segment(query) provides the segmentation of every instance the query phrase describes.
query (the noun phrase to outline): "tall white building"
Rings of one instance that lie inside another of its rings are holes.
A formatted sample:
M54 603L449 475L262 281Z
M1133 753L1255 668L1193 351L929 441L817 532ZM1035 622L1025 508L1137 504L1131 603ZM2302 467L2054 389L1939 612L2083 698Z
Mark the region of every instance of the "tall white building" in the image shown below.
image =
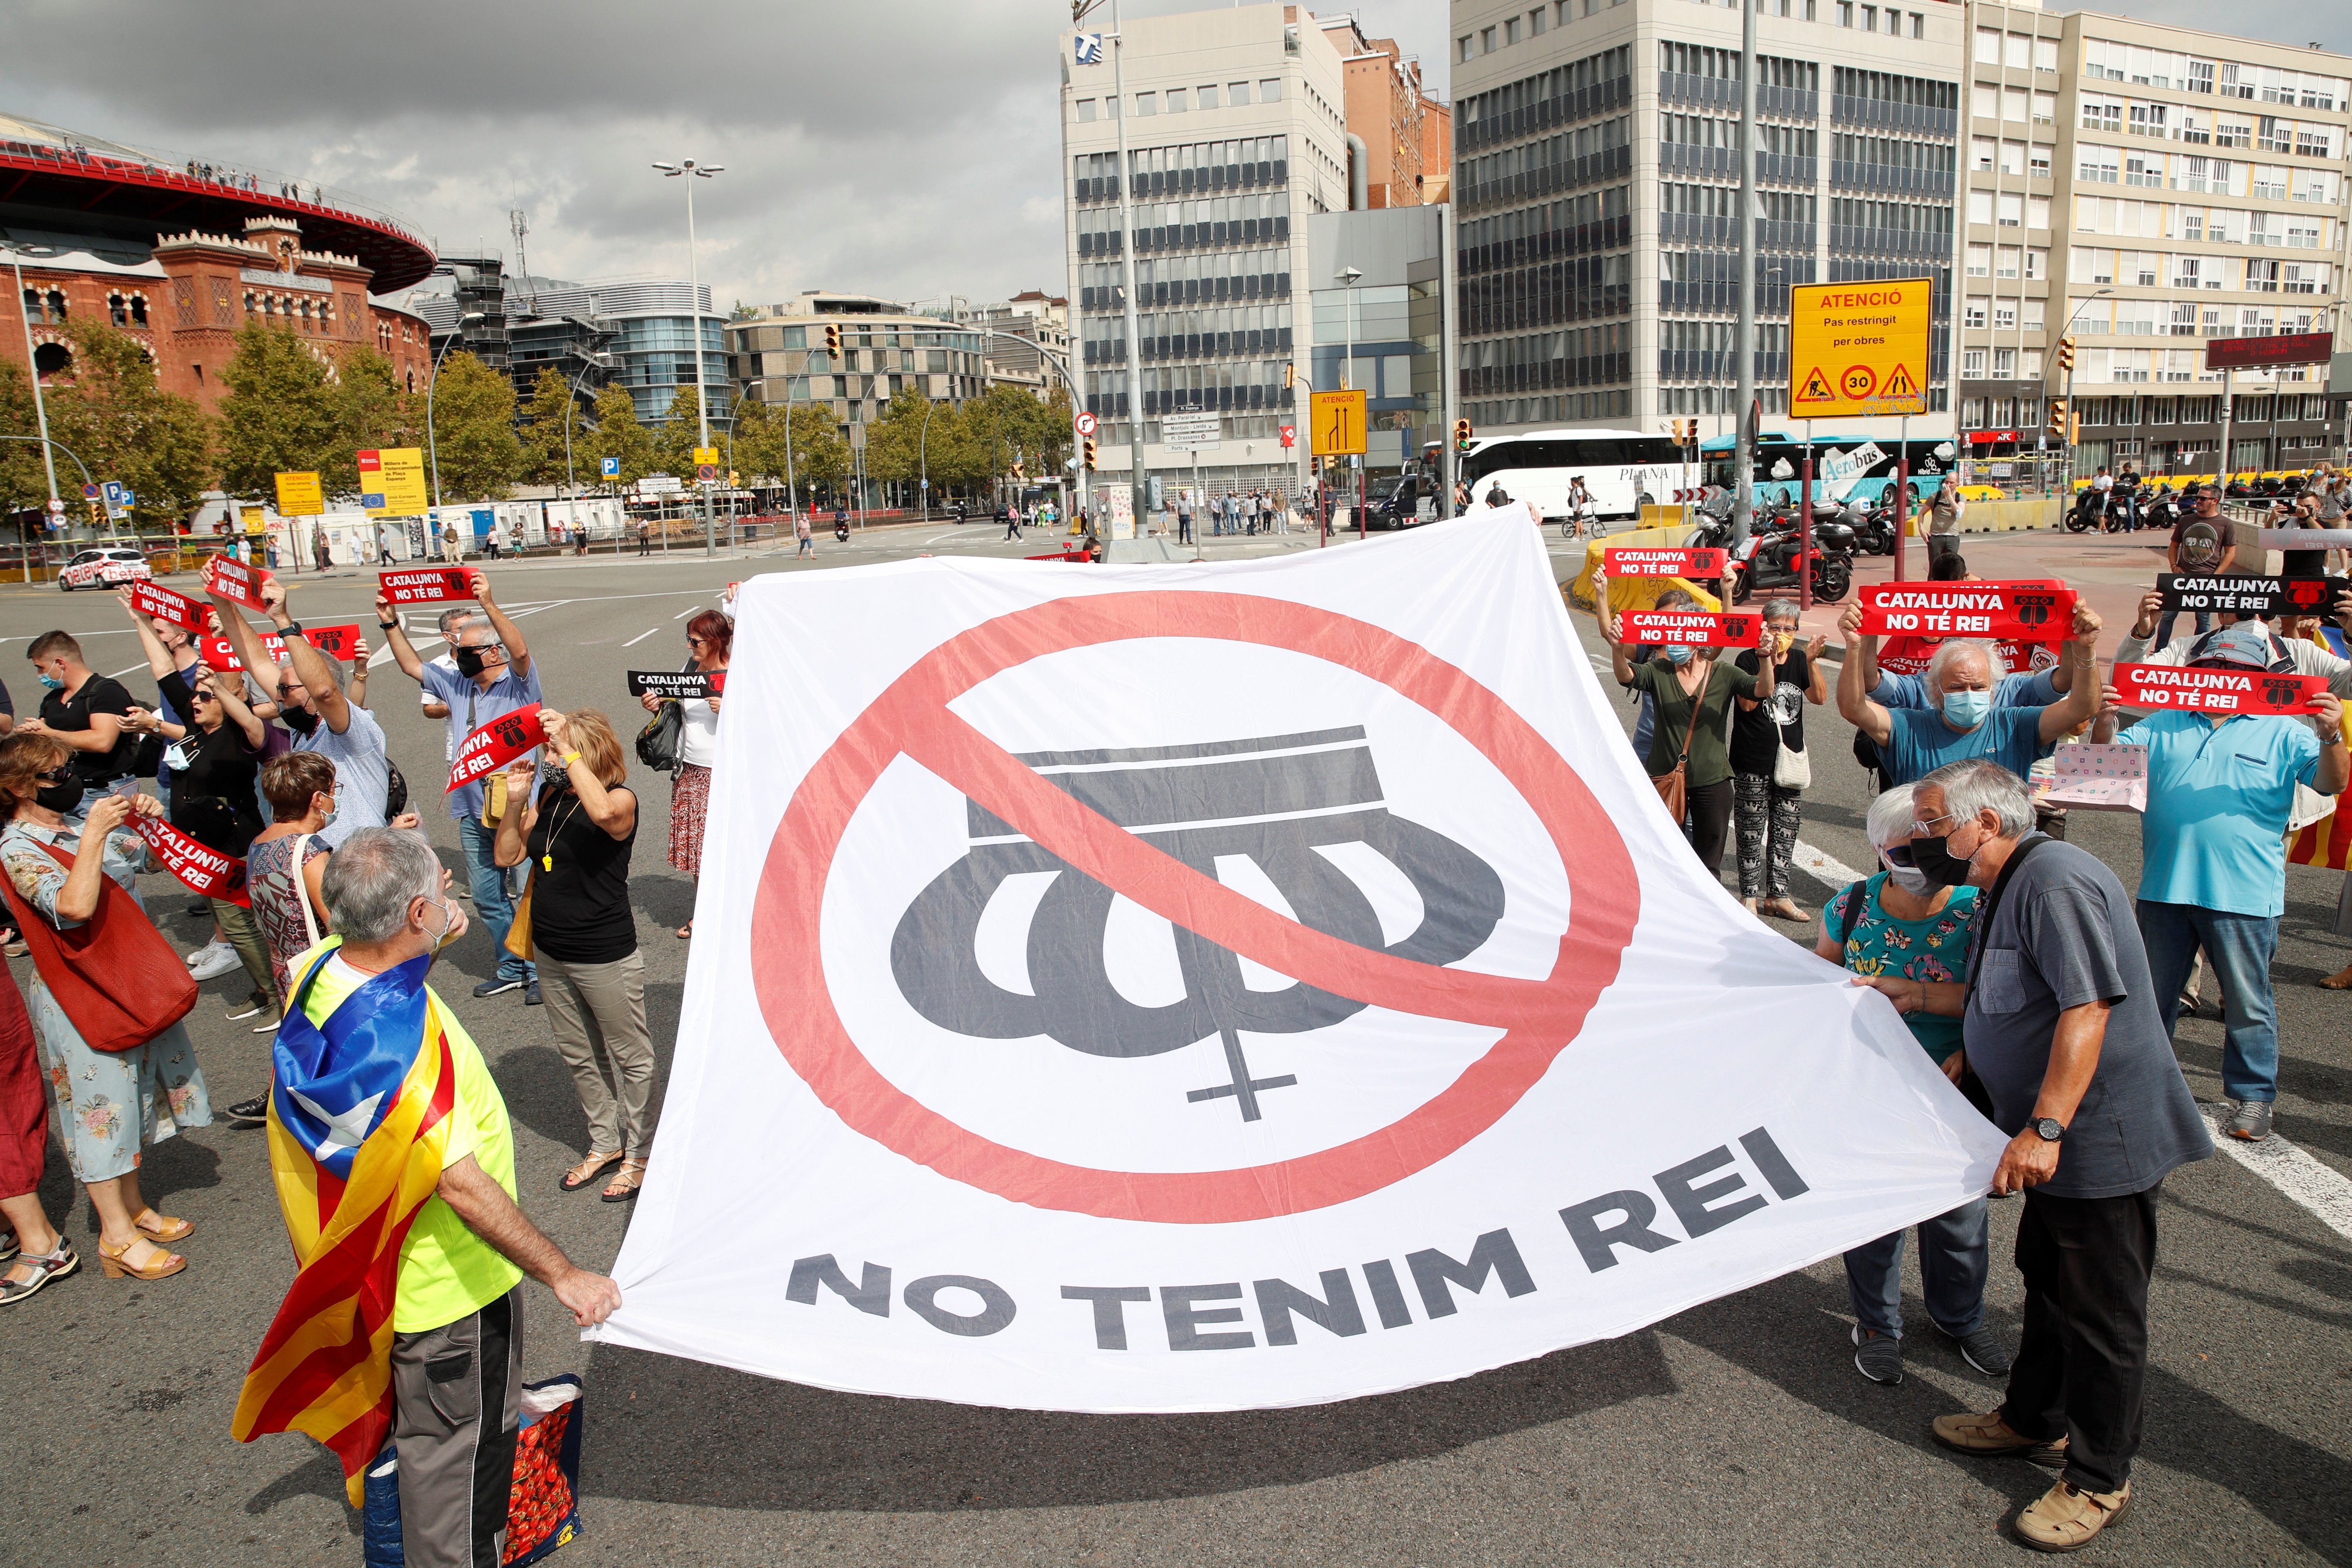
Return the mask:
M1960 421L1980 454L1995 459L2035 451L2065 380L2053 350L2073 322L2080 471L2128 462L2148 474L2216 472L2222 426L2222 375L2203 370L2205 343L2212 338L2336 330L2340 347L2347 243L2346 162L2352 119L2352 58L2092 13L2046 14L2032 4L1969 4L1969 120L1961 286ZM2305 468L2326 456L2326 366L2233 374L2232 468Z
M1311 341L1307 216L1349 205L1344 74L1341 54L1303 7L1257 5L1124 21L1125 102L1116 89L1108 41L1098 64L1077 65L1063 35L1066 222L1076 356L1087 407L1104 421L1097 437L1101 466L1122 472L1129 467L1129 420L1139 412L1149 468L1190 477L1193 456L1160 445L1159 421L1165 414L1213 411L1223 418L1219 449L1200 455L1202 483L1290 489L1297 469L1294 452L1281 446L1280 428L1296 421L1284 370ZM1131 247L1135 266L1141 385L1129 387L1122 260ZM1123 236L1118 198L1123 178L1129 183L1134 230ZM1129 165L1121 171L1116 138L1124 121Z
M1675 415L1711 416L1727 430L1735 416L1741 16L1737 7L1667 0L1458 0L1452 5L1462 411L1484 435L1574 425L1654 429ZM1948 0L1763 0L1758 19L1758 388L1769 423L1786 426L1789 285L1926 276L1937 284L1928 416L1910 421L1914 438L1951 434L1950 322L1965 26L1961 6ZM1892 417L1837 421L1839 434L1895 435Z

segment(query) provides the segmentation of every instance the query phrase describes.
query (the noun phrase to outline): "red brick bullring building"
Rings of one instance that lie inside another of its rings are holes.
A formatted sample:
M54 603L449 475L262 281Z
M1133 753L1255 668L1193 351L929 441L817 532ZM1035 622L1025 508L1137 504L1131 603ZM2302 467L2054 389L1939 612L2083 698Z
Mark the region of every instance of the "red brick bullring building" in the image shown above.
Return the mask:
M162 387L213 405L239 328L255 319L294 331L331 363L355 348L373 348L388 357L403 387L421 391L430 373L429 332L424 319L370 296L411 287L432 271L434 253L406 225L329 190L194 161L176 167L161 157L0 115L0 279L21 304L41 380L70 374L69 321L107 321L137 339L153 361ZM25 331L13 321L0 322L0 357L25 363ZM23 267L23 293L16 295L15 264Z

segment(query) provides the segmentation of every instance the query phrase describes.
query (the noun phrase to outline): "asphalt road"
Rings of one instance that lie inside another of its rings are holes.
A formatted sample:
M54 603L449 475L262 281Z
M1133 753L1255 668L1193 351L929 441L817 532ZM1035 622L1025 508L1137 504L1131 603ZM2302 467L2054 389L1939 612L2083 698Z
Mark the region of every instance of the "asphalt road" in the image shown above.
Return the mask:
M2048 1483L2033 1467L1961 1461L1927 1440L1933 1415L1994 1404L1999 1391L1919 1332L1900 1388L1868 1385L1852 1369L1843 1275L1833 1261L1687 1312L1649 1330L1445 1385L1310 1409L1188 1417L1060 1416L830 1394L648 1354L582 1346L544 1289L528 1285L527 1375L585 1373L584 1529L565 1563L1993 1563L2020 1560L2000 1523ZM245 1366L291 1274L259 1134L215 1124L151 1150L142 1177L155 1203L196 1223L187 1273L153 1286L98 1277L94 1221L54 1154L43 1196L92 1263L0 1320L5 1440L0 1453L0 1558L56 1563L356 1563L359 1545L332 1460L299 1436L235 1444L227 1428ZM2216 1157L2166 1184L2147 1427L2133 1516L2085 1554L2088 1562L2239 1564L2352 1561L2352 1243L2235 1161ZM923 552L1033 553L978 524L879 529L816 560L667 558L499 565L493 581L528 637L551 702L627 715L624 669L677 667L687 615L753 571L830 569ZM513 1114L524 1207L580 1262L603 1267L617 1253L629 1210L557 1192L557 1175L585 1149L585 1126L543 1017L514 994L478 1003L467 994L494 959L478 932L441 959L436 985L483 1046ZM2277 967L2284 1047L2279 1132L2338 1173L2352 1173L2352 1056L2343 1026L2347 999L2310 985L2352 956L2329 934L2336 878L2294 869ZM633 876L651 1015L665 1073L679 1007L692 887L663 858L667 784L635 777L650 813ZM0 672L22 706L33 689L23 639L59 625L83 637L93 665L142 692L151 684L110 599L0 586ZM1805 842L1845 865L1866 867L1864 784L1832 708L1808 712L1816 782L1805 802ZM217 1106L265 1087L268 1042L224 1018L238 976L210 983L190 1026ZM389 662L374 669L370 698L411 781L433 779L442 738ZM314 623L366 618L372 577L298 578L297 612ZM2077 814L2073 837L2135 881L2138 858L2135 820ZM1996 1204L1991 1322L2013 1336L2021 1298L2007 1257L2018 1205ZM2218 1095L2219 1024L2185 1022L2179 1055L2200 1099ZM1673 1087L1629 1075L1606 1116L1670 1117ZM204 936L177 885L149 878L148 900L184 947ZM1303 539L1211 543L1213 558L1314 546ZM428 805L427 831L455 867L455 828ZM1801 876L1796 897L1815 911L1832 889ZM744 1151L744 1181L760 1184L758 1151Z

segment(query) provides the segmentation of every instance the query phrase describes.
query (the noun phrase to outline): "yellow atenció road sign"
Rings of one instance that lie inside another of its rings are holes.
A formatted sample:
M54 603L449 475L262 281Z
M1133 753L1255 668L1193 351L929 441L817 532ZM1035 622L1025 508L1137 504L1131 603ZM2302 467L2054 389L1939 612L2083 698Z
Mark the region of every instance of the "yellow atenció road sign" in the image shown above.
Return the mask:
M1367 452L1368 393L1362 391L1314 392L1311 395L1311 451L1313 456L1361 455Z
M1791 289L1790 416L1794 418L1921 414L1927 409L1926 388L1931 331L1931 279L1917 279L1796 286Z
M318 515L324 512L322 489L320 474L316 472L281 472L275 473L277 509L280 516Z

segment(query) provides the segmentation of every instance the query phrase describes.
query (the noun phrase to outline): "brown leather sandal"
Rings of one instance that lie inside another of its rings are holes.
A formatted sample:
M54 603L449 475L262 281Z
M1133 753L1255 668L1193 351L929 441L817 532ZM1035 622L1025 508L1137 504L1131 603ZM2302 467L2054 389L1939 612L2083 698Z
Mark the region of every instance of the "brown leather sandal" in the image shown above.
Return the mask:
M624 1159L613 1178L602 1193L602 1201L607 1203L625 1203L637 1195L647 1163L641 1159Z
M135 1237L119 1247L110 1247L101 1241L99 1247L104 1275L108 1279L131 1278L148 1282L157 1281L180 1272L188 1265L185 1257L150 1246L154 1255L144 1266L135 1266L125 1260L131 1248L140 1245L146 1238Z
M152 1242L167 1244L181 1241L192 1235L194 1229L193 1223L178 1217L163 1215L150 1208L134 1220L135 1227Z
M592 1184L604 1173L623 1158L622 1152L617 1150L606 1154L592 1153L564 1173L560 1184L564 1193L576 1192Z

